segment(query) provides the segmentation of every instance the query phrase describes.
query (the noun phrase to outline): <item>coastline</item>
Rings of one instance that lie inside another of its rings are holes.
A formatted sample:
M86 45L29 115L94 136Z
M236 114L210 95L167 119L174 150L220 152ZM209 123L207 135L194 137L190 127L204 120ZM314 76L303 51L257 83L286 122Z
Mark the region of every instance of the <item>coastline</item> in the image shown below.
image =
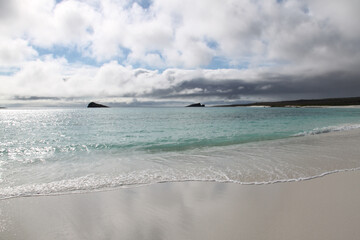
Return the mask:
M220 105L213 106L216 107L252 107L256 106L265 107L263 106L272 107L322 107L327 106L331 107L356 106L360 105L360 97L350 97L346 98L335 98L313 99L306 99L292 100L272 102L259 102L243 104Z
M287 106L283 106L286 108L360 108L360 105L355 105L339 106L330 106L324 105L315 106L307 105L309 106L304 105L306 106L289 105Z
M360 108L360 105L348 105L344 106L328 105L318 105L314 106L310 105L291 105L279 106L261 105L253 105L245 106L239 105L237 106L220 106L223 107L240 107L257 108L269 108L273 107L288 108ZM215 107L220 107L218 106L212 106Z
M260 185L243 185L228 183L201 182L164 183L134 188L119 189L110 191L63 195L16 198L0 201L0 236L5 239L161 239L299 239L356 239L360 234L358 223L360 219L360 189L358 185L360 178L360 170L337 173L306 181Z

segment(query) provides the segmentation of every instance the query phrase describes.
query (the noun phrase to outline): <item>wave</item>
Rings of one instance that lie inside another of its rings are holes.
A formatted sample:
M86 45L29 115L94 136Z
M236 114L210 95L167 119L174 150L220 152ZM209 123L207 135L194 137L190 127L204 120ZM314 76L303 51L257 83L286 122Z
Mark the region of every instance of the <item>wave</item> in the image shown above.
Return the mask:
M82 193L107 191L122 188L126 188L143 186L161 183L192 182L206 182L229 183L244 185L262 185L282 183L305 181L322 177L332 174L343 172L354 171L360 170L360 166L359 168L342 169L324 172L316 175L304 177L270 180L268 181L250 182L233 179L229 179L225 174L219 174L217 178L206 176L208 177L189 177L175 178L171 175L165 176L156 175L149 178L144 177L140 174L137 173L138 179L126 179L122 176L111 178L102 176L85 176L73 179L50 182L51 183L32 184L10 187L0 188L0 200L23 197L46 196L60 195Z
M315 135L333 132L346 131L357 129L359 129L360 128L360 124L348 124L344 125L334 126L330 126L319 128L314 128L313 130L301 132L293 135L291 135L295 137L304 136Z

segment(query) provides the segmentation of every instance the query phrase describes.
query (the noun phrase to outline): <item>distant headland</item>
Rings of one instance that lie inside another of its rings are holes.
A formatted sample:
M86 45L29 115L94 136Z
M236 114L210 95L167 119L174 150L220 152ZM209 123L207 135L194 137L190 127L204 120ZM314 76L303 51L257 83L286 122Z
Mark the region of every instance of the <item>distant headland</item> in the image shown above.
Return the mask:
M87 107L88 108L109 108L109 107L104 105L93 102L90 102Z
M246 104L219 105L215 106L213 107L262 107L260 106L267 107L318 107L343 106L347 106L360 105L360 97L351 97L349 98L337 98L315 99L303 99L291 101L268 102L258 102Z
M205 105L200 103L194 103L196 104L191 104L185 107L205 107Z

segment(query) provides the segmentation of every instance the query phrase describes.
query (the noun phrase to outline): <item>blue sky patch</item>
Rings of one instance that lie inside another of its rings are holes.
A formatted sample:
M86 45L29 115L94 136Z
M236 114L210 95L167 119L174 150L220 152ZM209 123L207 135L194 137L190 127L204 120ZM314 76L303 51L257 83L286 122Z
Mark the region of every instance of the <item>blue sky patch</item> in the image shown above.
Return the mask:
M76 49L76 47L53 46L52 48L44 48L34 47L34 48L39 54L39 56L50 55L52 55L54 59L55 58L59 58L64 57L70 63L82 63L87 65L98 66L102 65L97 62L97 61L90 57L87 57L83 56L81 52Z

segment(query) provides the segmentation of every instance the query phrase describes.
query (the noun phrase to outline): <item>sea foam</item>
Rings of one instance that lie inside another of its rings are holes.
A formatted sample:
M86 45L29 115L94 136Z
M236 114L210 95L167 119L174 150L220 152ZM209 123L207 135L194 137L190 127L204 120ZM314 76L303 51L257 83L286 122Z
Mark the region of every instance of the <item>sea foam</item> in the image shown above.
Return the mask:
M333 132L346 131L357 129L359 129L360 128L360 124L345 124L347 125L331 126L324 127L318 128L314 128L314 129L310 131L306 131L295 134L293 136L297 137L302 136L315 135L327 133Z

